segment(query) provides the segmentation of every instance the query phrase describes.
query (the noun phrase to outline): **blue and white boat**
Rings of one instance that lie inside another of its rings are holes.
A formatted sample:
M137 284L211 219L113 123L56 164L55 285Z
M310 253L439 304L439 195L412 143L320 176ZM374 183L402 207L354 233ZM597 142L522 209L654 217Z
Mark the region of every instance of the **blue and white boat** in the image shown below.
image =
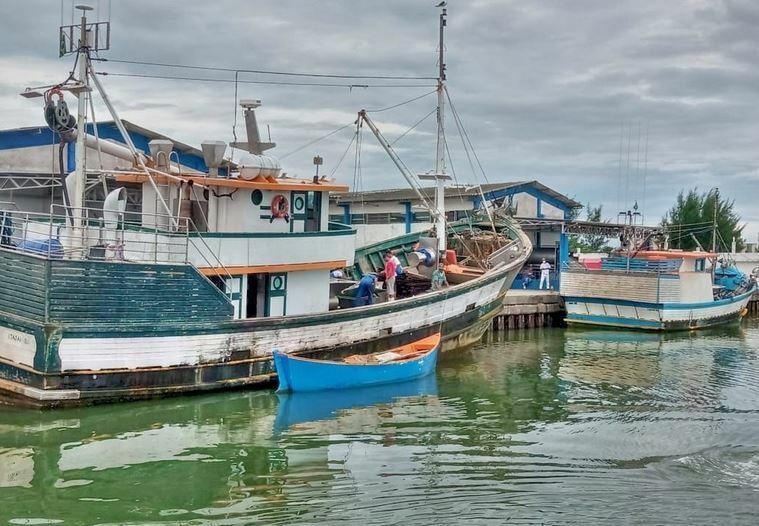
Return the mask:
M273 352L274 362L279 381L278 392L319 391L356 388L404 382L430 375L435 371L441 338L439 333L403 346L367 355L352 355L339 361L315 359L289 355L277 350Z
M624 255L583 262L572 261L561 270L560 290L565 302L567 313L566 321L571 324L598 325L660 331L669 330L691 330L729 323L738 322L746 312L747 305L757 288L755 280L732 267L718 267L718 253L690 252L671 250L647 250Z

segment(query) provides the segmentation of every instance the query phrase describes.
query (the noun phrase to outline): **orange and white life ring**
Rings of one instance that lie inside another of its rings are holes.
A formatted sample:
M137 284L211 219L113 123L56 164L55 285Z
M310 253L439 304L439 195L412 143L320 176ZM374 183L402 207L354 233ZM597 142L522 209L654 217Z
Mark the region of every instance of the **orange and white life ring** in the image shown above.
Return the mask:
M287 199L283 194L278 194L273 197L271 203L271 221L278 218L284 218L287 222L289 219L289 204Z

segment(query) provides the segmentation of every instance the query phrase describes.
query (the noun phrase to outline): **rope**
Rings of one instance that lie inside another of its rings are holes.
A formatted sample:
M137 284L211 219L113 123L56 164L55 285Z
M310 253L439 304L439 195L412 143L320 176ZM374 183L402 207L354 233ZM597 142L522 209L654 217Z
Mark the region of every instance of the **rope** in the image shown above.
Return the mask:
M259 74L302 77L315 78L361 79L388 80L437 80L437 77L407 76L375 75L357 75L302 73L238 68L227 68L215 66L181 65L183 64L153 62L119 59L111 59L100 58L99 61L127 64L187 69L213 71L235 72Z
M382 112L394 109L410 103L419 100L432 94L437 92L437 89L436 89L424 94L390 106L383 108L371 110L364 110L368 113L375 113Z
M359 132L355 131L353 135L350 142L332 171L329 176L330 179L334 177L335 174L341 165L350 150L353 143L357 138Z
M280 155L280 160L284 159L294 154L299 152L308 147L332 136L338 133L344 129L354 125L354 121L350 123L342 126L322 136L315 139L296 149L281 156Z
M389 143L391 147L398 142L414 129L431 116L437 112L437 108L433 108L433 110L405 131L391 143Z
M233 83L265 85L292 86L323 87L336 87L353 89L358 88L428 88L432 85L424 84L351 84L329 83L307 82L265 81L225 79L160 75L138 74L106 72L98 72L99 75L108 76L140 78L206 82L219 83Z

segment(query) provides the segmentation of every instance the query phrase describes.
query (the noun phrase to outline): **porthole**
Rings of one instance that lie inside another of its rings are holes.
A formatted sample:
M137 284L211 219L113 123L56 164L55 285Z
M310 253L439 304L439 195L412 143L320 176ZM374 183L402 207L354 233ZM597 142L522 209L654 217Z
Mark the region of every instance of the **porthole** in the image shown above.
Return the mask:
M251 196L251 200L253 204L257 206L260 205L263 200L263 194L261 190L256 189L252 191Z

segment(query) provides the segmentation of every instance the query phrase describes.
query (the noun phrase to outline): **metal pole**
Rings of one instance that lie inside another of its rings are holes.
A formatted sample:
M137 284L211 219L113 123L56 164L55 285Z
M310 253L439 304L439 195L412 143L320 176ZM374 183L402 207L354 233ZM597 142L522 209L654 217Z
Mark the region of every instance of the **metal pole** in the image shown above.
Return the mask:
M437 209L431 205L429 201L424 194L420 191L418 186L411 173L407 170L390 145L373 122L368 116L365 110L359 111L359 118L365 122L398 169L424 205L434 214L438 213Z
M156 193L160 194L159 190L148 168L143 160L142 155L138 154L135 146L133 142L101 84L91 64L88 64L89 69L92 73L92 79L113 119L128 147L134 156L135 160L138 165L146 174L151 185ZM163 198L159 195L157 196L163 208L167 213L172 224L177 227L179 222L172 216L171 211Z
M437 85L437 96L438 100L437 113L437 145L435 174L438 176L436 180L436 207L438 211L436 231L438 240L438 256L441 260L447 247L447 236L444 195L444 178L439 176L445 175L446 171L445 155L444 112L446 69L444 51L444 30L446 26L447 10L443 7L440 14L439 35L439 75Z
M75 252L84 247L83 232L83 218L84 196L86 181L86 146L85 141L87 118L86 112L87 108L87 98L89 94L89 88L87 64L87 26L86 11L91 10L89 6L77 6L82 12L80 30L80 37L78 53L79 71L79 81L82 85L81 90L78 95L78 103L77 126L80 133L77 134L76 159L74 194L72 202L73 234L72 247Z

